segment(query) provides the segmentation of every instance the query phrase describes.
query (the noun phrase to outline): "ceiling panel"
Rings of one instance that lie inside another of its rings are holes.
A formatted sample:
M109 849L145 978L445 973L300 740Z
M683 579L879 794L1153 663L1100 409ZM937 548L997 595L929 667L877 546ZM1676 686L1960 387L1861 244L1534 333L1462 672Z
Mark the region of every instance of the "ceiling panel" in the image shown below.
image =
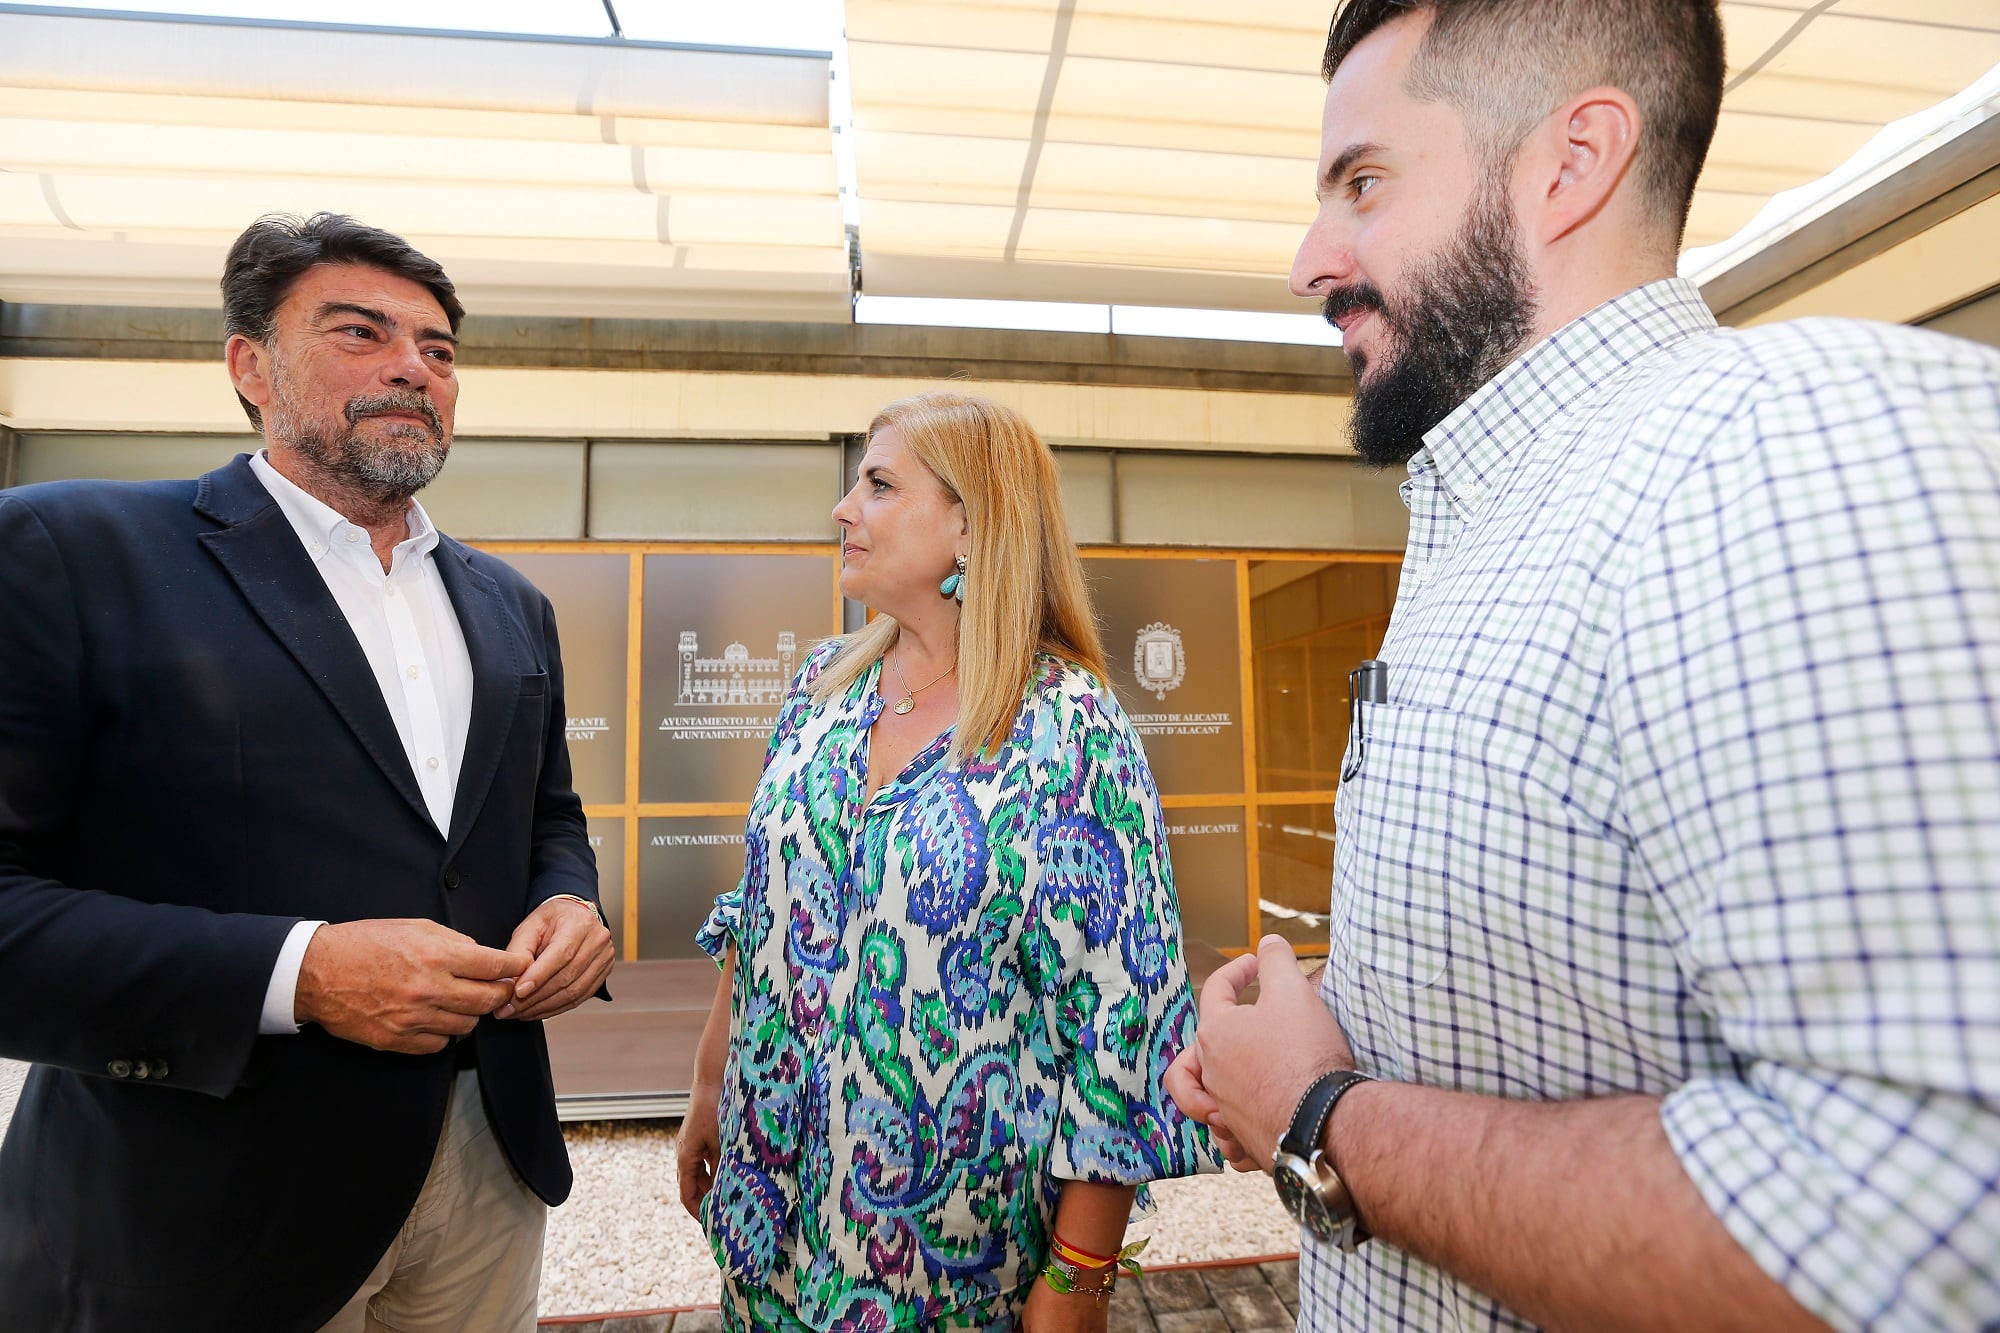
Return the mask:
M266 212L343 211L406 236L447 266L476 314L563 313L846 321L850 316L845 240L828 114L828 59L598 42L539 42L0 13L0 300L212 304L226 246L247 222ZM436 81L387 76L415 62L450 68ZM180 53L189 65L157 60L157 52Z
M33 14L0 6L0 300L133 300L132 292L210 304L224 246L253 215L275 209L345 208L416 239L463 279L474 310L695 316L742 309L768 319L848 319L846 254L825 59L600 41L529 41ZM1317 71L1331 0L848 0L846 25L863 278L870 293L1302 310L1283 285L1293 249L1309 220L1322 86ZM2000 62L2000 0L1727 0L1731 76L1721 126L1690 217L1689 244L1720 242L1743 227L1773 195L1833 172L1890 121L1948 98ZM2000 259L1966 280L2000 281Z
M1134 287L1152 291L1151 304L1198 305L1222 293L1252 309L1301 310L1282 285L1293 249L1312 215L1311 181L1324 88L1317 74L1331 0L1253 0L1221 6L1209 0L848 0L863 279L871 294L1129 302ZM2000 0L1733 0L1725 5L1731 81L1715 146L1691 211L1688 244L1710 244L1735 234L1775 193L1813 181L1844 163L1886 123L1947 99L2000 62Z

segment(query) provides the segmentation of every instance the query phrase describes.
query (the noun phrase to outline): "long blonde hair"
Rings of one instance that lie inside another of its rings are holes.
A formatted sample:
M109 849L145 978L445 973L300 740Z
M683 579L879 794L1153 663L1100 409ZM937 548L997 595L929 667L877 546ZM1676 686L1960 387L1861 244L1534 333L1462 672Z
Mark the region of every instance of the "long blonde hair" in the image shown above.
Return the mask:
M959 718L947 762L962 763L975 753L996 754L1012 730L1039 651L1064 659L1107 681L1107 667L1062 499L1059 470L1050 449L1023 416L998 402L966 395L934 391L899 400L881 409L868 428L868 441L892 426L910 451L965 508L969 546L957 645ZM901 630L893 617L882 615L846 638L815 684L814 699L824 700L850 687L891 649Z

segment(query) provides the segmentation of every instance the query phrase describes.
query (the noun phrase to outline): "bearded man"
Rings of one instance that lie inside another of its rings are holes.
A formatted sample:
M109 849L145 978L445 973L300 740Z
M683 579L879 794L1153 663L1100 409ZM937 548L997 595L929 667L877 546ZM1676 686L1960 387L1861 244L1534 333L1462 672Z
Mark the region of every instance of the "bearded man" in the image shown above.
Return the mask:
M0 1055L35 1063L0 1154L0 1327L27 1330L522 1330L533 1328L545 1214L571 1187L540 1022L599 991L613 956L566 750L561 665L550 603L512 568L439 534L414 496L446 462L458 389L453 364L462 307L443 269L399 238L341 216L260 219L231 248L223 281L228 372L265 448L191 482L62 482L0 495Z
M1723 35L1716 0L1349 0L1330 30L1317 216L1291 276L1340 328L1357 378L1353 442L1365 459L1408 466L1409 547L1380 662L1364 671L1340 789L1328 960L1316 992L1279 938L1216 972L1203 993L1198 1038L1168 1074L1169 1091L1241 1164L1276 1168L1280 1194L1302 1222L1302 1330L2000 1328L2000 535L2000 358L1987 348L1911 330L1828 319L1723 331L1674 261L1722 97Z

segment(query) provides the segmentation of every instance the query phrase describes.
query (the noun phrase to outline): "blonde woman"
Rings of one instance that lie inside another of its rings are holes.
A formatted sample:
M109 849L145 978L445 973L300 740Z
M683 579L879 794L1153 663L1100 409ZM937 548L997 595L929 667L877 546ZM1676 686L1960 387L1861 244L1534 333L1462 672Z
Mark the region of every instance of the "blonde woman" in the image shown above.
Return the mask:
M1163 1071L1192 1036L1194 1018L1159 801L1139 740L1112 697L1050 450L1016 412L980 398L929 393L889 405L872 423L857 482L833 512L843 531L842 591L878 613L867 628L814 650L784 703L748 820L745 878L719 900L700 937L724 971L698 1054L695 1088L678 1149L683 1203L703 1221L724 1274L724 1321L734 1329L1102 1329L1127 1219L1141 1183L1216 1167L1207 1139L1161 1091Z

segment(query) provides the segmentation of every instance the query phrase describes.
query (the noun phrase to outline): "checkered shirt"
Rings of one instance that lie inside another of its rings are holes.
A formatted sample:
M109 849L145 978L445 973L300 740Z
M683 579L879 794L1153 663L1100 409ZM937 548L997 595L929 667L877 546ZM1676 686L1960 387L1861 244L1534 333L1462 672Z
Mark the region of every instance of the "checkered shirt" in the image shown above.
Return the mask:
M1511 1098L1552 1101L1634 1091L1660 1095L1671 1147L1729 1233L1803 1304L1839 1328L1958 1329L2000 1325L2000 355L1916 330L1830 320L1720 331L1691 283L1671 279L1625 293L1535 346L1430 432L1403 488L1412 532L1387 642L1388 703L1365 706L1358 770L1341 787L1325 1001L1352 1040L1361 1068L1380 1077ZM1379 1241L1345 1257L1304 1238L1302 1330L1526 1328L1478 1291Z

